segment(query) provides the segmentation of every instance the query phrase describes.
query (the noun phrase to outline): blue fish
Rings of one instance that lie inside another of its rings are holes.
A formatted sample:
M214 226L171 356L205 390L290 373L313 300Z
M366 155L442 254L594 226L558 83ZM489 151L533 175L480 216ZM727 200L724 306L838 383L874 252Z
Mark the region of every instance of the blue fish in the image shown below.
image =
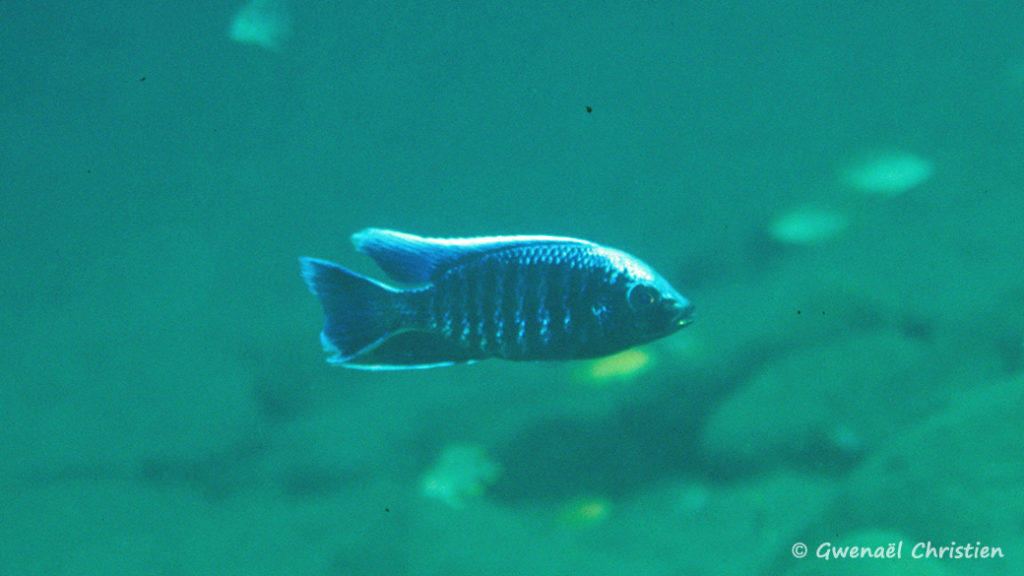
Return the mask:
M638 259L626 253L583 240L550 236L503 236L449 239L429 238L371 227L351 236L357 250L370 256L391 279L411 287L403 289L392 287L320 259L300 258L302 275L312 293L319 298L326 319L320 338L332 364L361 369L406 369L453 365L494 357L512 360L566 360L600 357L667 336L692 322L694 307L662 277Z

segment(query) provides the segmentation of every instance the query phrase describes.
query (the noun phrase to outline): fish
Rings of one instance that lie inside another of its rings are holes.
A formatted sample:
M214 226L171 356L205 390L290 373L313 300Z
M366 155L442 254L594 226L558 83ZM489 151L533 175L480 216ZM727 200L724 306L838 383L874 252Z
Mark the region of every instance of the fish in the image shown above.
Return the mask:
M329 363L349 368L376 370L428 368L469 363L491 358L519 361L560 361L602 357L667 336L694 322L694 306L646 263L625 252L584 240L557 236L529 235L462 238L429 238L387 229L368 228L351 235L356 250L371 257L387 277L403 286L397 287L364 276L329 261L308 257L299 258L302 277L323 308L324 322L320 338Z

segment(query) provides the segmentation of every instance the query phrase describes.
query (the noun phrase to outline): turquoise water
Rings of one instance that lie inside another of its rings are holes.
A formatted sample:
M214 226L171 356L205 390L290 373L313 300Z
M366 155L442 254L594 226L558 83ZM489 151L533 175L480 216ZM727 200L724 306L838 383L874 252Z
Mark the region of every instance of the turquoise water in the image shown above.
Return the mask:
M1024 571L1024 277L1020 265L1024 238L1024 23L1016 2L713 4L353 3L296 2L256 6L256 43L231 33L242 3L21 3L0 13L0 491L0 574L430 574L1007 574ZM695 325L611 363L520 364L497 361L430 371L371 373L329 367L319 346L320 309L299 278L297 256L318 256L379 278L370 260L353 252L348 236L369 225L433 236L535 233L581 237L629 251L649 262L698 307ZM913 558L916 544L999 548L1003 558ZM899 542L903 558L826 560L817 555L845 545L875 549Z

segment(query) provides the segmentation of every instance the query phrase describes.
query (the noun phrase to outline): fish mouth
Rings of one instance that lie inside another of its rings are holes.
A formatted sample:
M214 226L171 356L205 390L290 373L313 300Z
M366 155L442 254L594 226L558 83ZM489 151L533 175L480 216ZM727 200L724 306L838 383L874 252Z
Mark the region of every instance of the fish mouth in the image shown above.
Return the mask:
M682 303L676 302L674 306L676 309L676 317L673 323L679 328L681 328L691 324L695 321L694 313L696 308L690 302Z

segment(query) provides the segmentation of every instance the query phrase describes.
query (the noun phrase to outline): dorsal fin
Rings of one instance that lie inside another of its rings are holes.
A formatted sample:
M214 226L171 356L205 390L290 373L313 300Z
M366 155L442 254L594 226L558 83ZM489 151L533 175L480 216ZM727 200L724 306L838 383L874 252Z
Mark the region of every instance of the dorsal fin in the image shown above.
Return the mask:
M396 231L374 228L367 228L353 235L352 240L357 250L370 256L389 277L400 282L413 284L428 283L436 272L447 268L468 255L532 244L569 242L587 245L593 245L588 242L571 238L550 236L500 236L469 238L426 238Z

